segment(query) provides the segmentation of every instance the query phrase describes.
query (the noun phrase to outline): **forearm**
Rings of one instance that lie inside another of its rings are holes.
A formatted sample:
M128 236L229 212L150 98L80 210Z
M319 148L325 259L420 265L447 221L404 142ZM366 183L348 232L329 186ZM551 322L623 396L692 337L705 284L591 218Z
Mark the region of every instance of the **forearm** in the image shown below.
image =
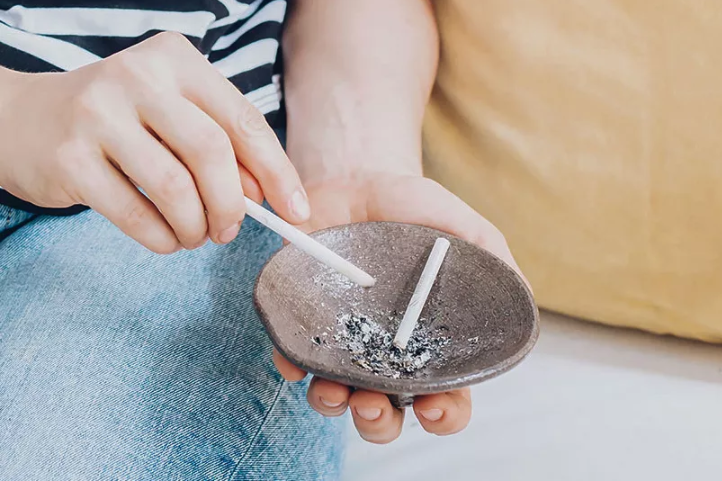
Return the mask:
M428 0L302 0L293 2L288 28L284 36L283 46L286 65L285 82L288 117L288 151L304 182L310 184L351 177L361 172L379 171L417 174L421 172L421 128L424 111L435 77L438 52L438 41L432 8Z

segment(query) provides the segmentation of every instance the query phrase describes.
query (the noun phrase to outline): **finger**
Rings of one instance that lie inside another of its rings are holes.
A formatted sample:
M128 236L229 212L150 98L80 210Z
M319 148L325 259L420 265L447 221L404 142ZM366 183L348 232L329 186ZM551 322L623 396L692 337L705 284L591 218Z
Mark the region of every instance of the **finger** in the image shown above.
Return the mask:
M295 366L286 359L275 349L273 351L273 361L276 367L283 378L288 381L294 382L303 380L306 376L306 372Z
M274 132L266 121L262 113L257 109L215 68L210 65L204 57L200 56L198 62L204 63L194 70L195 76L184 84L184 95L208 114L228 133L237 158L260 183L265 197L277 213L287 221L297 224L307 221L310 216L310 208L308 199L297 172L287 156Z
M207 213L208 233L213 242L225 244L231 241L237 236L245 211L245 203L243 190L233 148L227 135L223 129L194 104L184 99L172 98L156 98L150 101L138 103L138 112L142 120L165 142L191 173Z
M103 147L111 158L126 175L138 186L143 189L174 231L176 237L187 250L201 246L205 241L207 233L207 223L204 207L191 174L181 162L149 132L134 120L123 126L122 135L115 134L101 141Z
M152 251L161 254L166 254L176 252L182 247L171 228L151 201L141 194L133 184L106 160L90 162L84 167L84 175L75 177L79 197L82 203L89 206L118 227L127 235Z
M320 378L314 377L312 380L307 393L307 398L310 406L315 410L324 416L333 417L340 416L345 413L348 406L350 391L348 387L337 383Z
M364 440L377 444L385 444L397 439L401 432L405 412L392 407L388 398L385 394L367 391L357 391L352 393L349 402L354 423L358 432Z
M243 190L245 196L260 204L263 202L263 192L257 180L241 163L237 164Z
M414 411L420 423L427 432L438 435L448 435L458 433L468 425L471 415L472 408L470 390L467 388L452 392L416 397L414 404Z

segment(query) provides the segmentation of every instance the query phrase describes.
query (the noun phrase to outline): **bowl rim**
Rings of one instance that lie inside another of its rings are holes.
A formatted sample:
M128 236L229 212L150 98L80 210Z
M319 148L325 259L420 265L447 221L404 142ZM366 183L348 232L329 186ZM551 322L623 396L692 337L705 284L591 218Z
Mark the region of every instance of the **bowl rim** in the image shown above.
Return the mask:
M531 305L533 313L532 328L526 343L519 348L514 354L484 369L461 376L449 375L428 380L411 378L390 378L360 371L351 377L335 373L318 362L311 360L303 361L289 354L289 349L285 346L273 325L268 320L268 314L259 301L259 287L264 273L277 256L289 248L293 248L293 244L287 244L272 254L264 264L255 281L253 292L253 304L276 350L291 363L310 374L347 385L352 381L354 388L371 390L389 394L429 394L447 391L472 385L495 377L508 371L517 365L528 356L538 340L540 319L539 310L530 287L516 271L498 256L478 245L444 231L418 224L384 221L369 221L344 224L321 229L310 233L310 237L317 237L329 232L345 229L353 225L391 224L425 229L450 238L482 251L509 273L523 289L526 298Z

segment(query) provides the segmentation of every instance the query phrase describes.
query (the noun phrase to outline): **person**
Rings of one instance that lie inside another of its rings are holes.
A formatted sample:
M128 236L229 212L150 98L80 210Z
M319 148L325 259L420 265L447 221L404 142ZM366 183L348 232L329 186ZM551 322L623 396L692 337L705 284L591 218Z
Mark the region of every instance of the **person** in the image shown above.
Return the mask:
M357 221L399 221L432 226L481 245L515 266L503 236L485 219L437 183L421 176L421 123L437 65L437 35L429 0L307 1L290 3L280 0L161 1L30 1L13 3L0 12L0 252L0 469L3 479L154 479L302 480L336 479L344 445L338 417L349 409L360 436L373 443L388 443L400 435L404 413L393 408L384 394L356 390L318 378L302 382L305 374L274 353L251 304L251 290L261 266L282 241L252 221L244 222L244 195L267 202L283 218L308 230ZM423 428L443 436L464 429L471 412L469 389L418 398L413 408ZM273 131L286 134L286 153ZM272 356L283 378L272 368Z

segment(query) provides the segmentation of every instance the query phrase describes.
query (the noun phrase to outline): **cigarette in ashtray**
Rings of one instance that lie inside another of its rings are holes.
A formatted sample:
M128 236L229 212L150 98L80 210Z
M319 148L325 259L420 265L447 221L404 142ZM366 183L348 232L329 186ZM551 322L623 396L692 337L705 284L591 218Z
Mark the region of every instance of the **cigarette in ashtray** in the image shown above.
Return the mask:
M414 330L418 322L419 317L438 274L445 257L450 246L450 242L444 238L437 238L409 303L394 339L393 344L401 350L405 349Z

